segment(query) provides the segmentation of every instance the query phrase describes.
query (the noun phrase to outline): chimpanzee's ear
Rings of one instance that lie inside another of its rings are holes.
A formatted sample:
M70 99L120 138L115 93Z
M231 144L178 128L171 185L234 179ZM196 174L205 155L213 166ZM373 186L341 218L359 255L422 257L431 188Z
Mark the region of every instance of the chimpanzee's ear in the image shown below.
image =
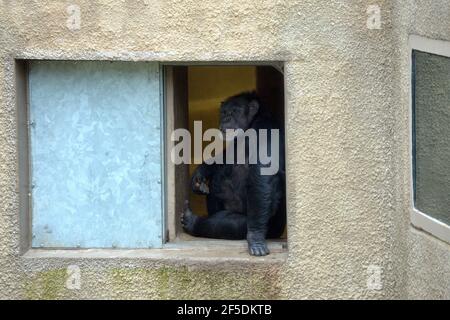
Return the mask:
M253 100L251 100L248 105L249 109L249 119L253 119L256 114L258 113L259 109L259 102L255 99Z

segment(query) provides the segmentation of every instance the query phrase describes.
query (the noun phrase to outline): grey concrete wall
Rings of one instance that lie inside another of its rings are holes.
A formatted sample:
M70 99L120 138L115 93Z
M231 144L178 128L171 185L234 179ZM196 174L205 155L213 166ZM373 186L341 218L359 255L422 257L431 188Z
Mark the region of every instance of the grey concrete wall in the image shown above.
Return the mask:
M449 3L443 0L423 1L285 1L106 1L76 0L81 9L81 29L72 31L67 26L67 1L0 1L0 214L0 298L363 298L449 297L449 276L450 246L410 227L409 124L409 90L410 82L408 34L415 33L429 37L450 40ZM277 253L262 259L246 257L244 247L237 250L217 248L197 250L173 249L168 253L157 251L116 253L106 252L20 253L17 133L14 74L14 58L41 59L98 59L176 61L285 60L286 95L288 224L288 253ZM79 265L83 280L81 290L70 290L65 287L67 265ZM381 8L382 26L379 31L366 28L368 5L377 3ZM382 288L373 291L367 286L369 266L378 266L382 273Z

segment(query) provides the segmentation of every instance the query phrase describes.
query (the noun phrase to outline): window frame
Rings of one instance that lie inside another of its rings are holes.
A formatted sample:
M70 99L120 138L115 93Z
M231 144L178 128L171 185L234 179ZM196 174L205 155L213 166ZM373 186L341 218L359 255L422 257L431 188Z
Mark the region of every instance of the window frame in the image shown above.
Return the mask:
M286 96L287 84L284 70L286 61L163 61L144 58L135 60L130 60L126 57L119 56L112 59L105 59L95 55L85 59L69 59L65 57L25 55L14 56L13 65L15 84L15 91L16 121L18 133L17 137L19 198L20 234L19 245L21 258L36 258L49 256L56 257L65 257L69 255L76 257L84 255L89 258L106 257L114 258L114 253L128 255L132 257L142 254L149 258L159 258L162 253L167 251L169 255L176 258L178 252L186 257L191 257L190 250L222 248L226 250L231 259L242 258L247 262L246 247L246 241L235 241L199 238L191 239L179 238L176 215L172 207L172 215L168 203L174 195L168 194L168 188L173 181L168 174L169 170L167 166L169 158L170 136L167 135L169 111L167 101L168 96L167 87L166 70L171 67L180 66L271 66L283 74L283 87L285 91L283 107L285 111L287 105ZM29 191L31 171L30 173L28 118L29 98L28 78L29 74L29 62L34 60L76 61L139 61L158 62L160 78L160 99L161 147L162 159L161 171L162 235L162 246L158 248L145 248L141 249L125 248L52 248L48 247L38 248L32 247L31 243L33 230L31 225L32 217L31 196ZM288 250L288 238L277 240L270 240L268 244L274 259L284 261ZM243 249L236 252L236 248Z
M410 165L409 169L410 177L410 200L411 208L410 219L413 226L426 232L443 241L450 243L450 226L421 211L416 207L415 200L415 132L414 128L415 124L415 77L414 52L418 51L450 58L450 41L437 40L415 35L410 35L409 40L409 51L410 93L409 99L410 103L409 110L409 139Z

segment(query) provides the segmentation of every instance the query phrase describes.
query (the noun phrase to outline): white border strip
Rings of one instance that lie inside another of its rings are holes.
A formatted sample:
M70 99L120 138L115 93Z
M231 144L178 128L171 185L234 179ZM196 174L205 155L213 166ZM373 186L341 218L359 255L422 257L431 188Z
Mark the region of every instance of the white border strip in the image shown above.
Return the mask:
M411 216L411 223L416 227L423 230L444 241L450 243L450 226L422 212L415 207L414 200L414 187L413 166L414 162L413 147L413 107L412 103L413 85L412 80L410 80L410 94L409 99L410 103L409 114L409 142L410 146L409 150L410 162L410 186ZM424 52L443 56L450 57L450 42L446 41L431 39L416 35L410 35L409 40L409 75L411 75L413 63L412 58L413 49Z

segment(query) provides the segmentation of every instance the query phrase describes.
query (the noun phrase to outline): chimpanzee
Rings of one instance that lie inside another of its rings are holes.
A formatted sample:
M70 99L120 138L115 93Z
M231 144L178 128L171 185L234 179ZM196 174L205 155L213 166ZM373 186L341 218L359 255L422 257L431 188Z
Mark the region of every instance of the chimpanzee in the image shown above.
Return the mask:
M193 213L187 200L182 215L182 226L187 233L193 236L233 240L247 239L250 255L261 256L269 254L265 238L279 238L282 234L286 225L285 194L284 148L283 134L280 130L279 141L279 170L274 175L262 175L260 169L269 166L262 163L258 153L258 161L249 161L247 143L246 148L245 164L238 164L235 160L234 164L208 164L204 163L198 166L191 179L191 188L195 193L206 195L208 216L204 218ZM260 129L267 129L268 155L271 151L271 129L280 129L261 103L255 92L245 92L226 99L221 105L220 112L220 129L225 135L226 129L240 129L245 130L252 128L257 131L258 143L260 140Z

